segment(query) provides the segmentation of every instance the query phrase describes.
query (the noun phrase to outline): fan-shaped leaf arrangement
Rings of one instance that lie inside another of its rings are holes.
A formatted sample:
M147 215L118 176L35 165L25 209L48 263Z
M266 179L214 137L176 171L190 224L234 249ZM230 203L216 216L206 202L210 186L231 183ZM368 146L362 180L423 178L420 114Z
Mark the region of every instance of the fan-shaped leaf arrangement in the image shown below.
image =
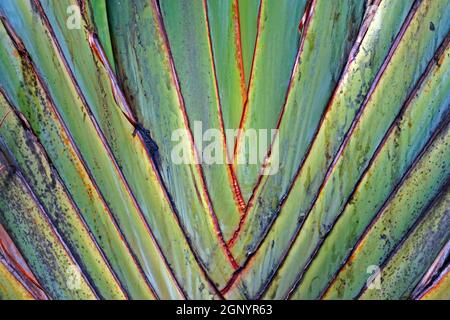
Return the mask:
M319 299L351 299L450 298L448 257L450 248L450 124L450 1L335 0L134 0L1 0L0 9L0 299ZM211 128L220 134L212 137L227 161L210 163L201 160L204 152L196 137L198 129L203 138ZM275 130L272 137L258 141L260 158L253 162L245 131ZM187 133L183 164L173 162L173 152L178 143L172 136L180 129Z

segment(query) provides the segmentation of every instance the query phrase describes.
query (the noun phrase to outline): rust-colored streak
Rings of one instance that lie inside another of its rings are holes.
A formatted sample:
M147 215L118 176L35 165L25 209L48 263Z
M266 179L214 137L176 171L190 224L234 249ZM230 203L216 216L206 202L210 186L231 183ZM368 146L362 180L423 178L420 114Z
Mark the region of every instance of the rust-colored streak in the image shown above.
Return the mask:
M237 154L238 150L238 145L240 141L241 137L241 133L244 127L247 118L248 112L248 98L250 89L253 82L253 73L254 65L259 39L261 28L261 18L263 2L267 0L260 0L258 12L257 23L257 27L255 43L250 70L250 75L248 87L246 88L244 101L241 119L239 124L238 133L235 141L233 153L233 169L236 163Z
M244 105L247 98L246 91L247 93L247 86L245 80L245 71L243 62L242 45L241 31L240 16L238 0L234 0L232 5L233 13L234 27L236 47L237 50L236 55L236 59L237 59L240 76L240 82L242 98L242 109Z
M232 185L236 199L237 203L238 201L238 207L241 214L241 217L245 214L246 206L245 200L243 198L239 183L237 179L233 169L232 164L228 164L228 169L232 176ZM228 243L227 246L229 246Z

